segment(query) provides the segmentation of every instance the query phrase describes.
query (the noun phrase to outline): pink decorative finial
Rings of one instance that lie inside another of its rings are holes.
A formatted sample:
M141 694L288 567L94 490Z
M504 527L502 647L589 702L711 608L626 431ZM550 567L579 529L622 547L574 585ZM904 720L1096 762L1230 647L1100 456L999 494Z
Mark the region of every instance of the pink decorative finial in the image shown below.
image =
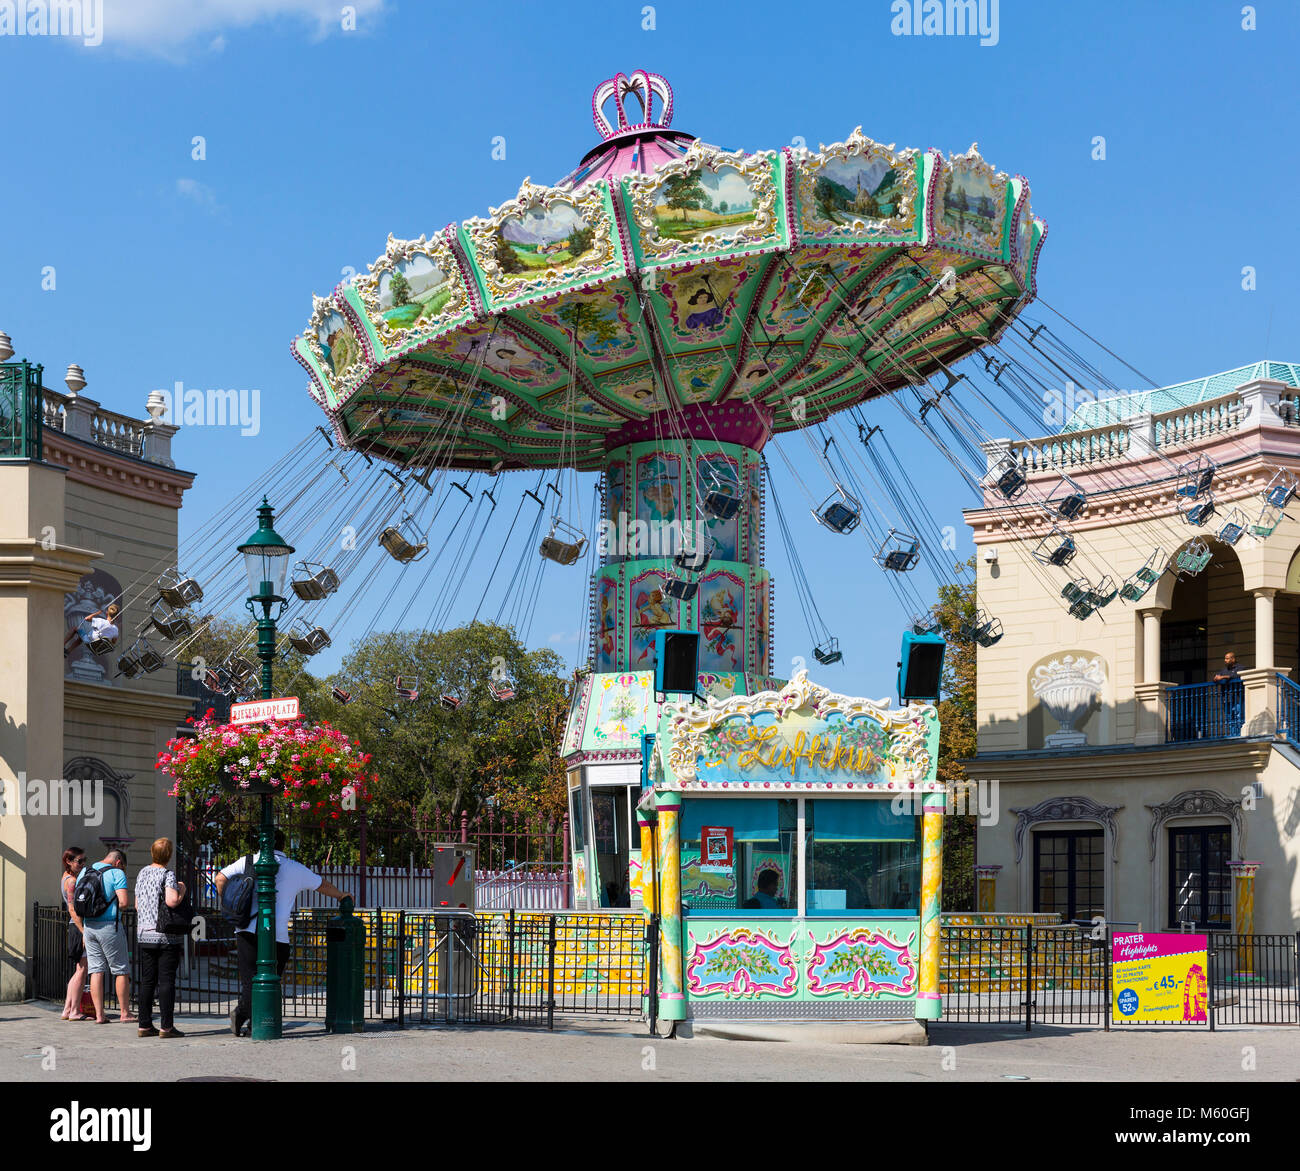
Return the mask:
M600 83L593 93L592 104L593 120L597 129L606 140L629 131L644 129L664 129L671 125L673 106L672 88L662 75L639 70L628 76L621 73ZM641 119L634 123L629 120L624 101L629 94L635 96L641 107ZM614 100L617 113L617 125L612 125L602 109L610 98ZM653 120L652 101L657 94L662 104L659 121Z

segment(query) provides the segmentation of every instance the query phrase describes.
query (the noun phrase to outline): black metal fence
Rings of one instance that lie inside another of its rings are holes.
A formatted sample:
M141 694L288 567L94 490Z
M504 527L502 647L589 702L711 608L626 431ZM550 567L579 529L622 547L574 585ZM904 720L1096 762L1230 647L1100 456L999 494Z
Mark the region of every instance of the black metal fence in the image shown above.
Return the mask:
M640 1019L646 988L647 927L645 918L637 913L584 914L519 911L482 913L363 909L354 912L365 925L365 1019L375 1023L544 1024L553 1028L556 1016L608 1016ZM201 912L200 939L186 938L181 970L177 973L175 1010L178 1015L227 1015L239 996L235 929L215 912ZM338 909L299 910L290 923L290 955L282 981L284 1019L324 1019L326 1004L326 928ZM33 985L36 998L62 1002L75 967L67 955L67 912L61 907L34 906ZM121 912L131 966L131 1008L138 1008L140 960L134 909ZM117 1011L111 980L106 982L106 1011Z
M1111 974L1109 937L1092 926L1091 925L949 926L941 927L941 989L944 1021L1021 1024L1028 1030L1035 1023L1111 1026ZM1210 933L1206 995L1210 1029L1229 1024L1268 1025L1300 1025L1300 935L1237 935Z

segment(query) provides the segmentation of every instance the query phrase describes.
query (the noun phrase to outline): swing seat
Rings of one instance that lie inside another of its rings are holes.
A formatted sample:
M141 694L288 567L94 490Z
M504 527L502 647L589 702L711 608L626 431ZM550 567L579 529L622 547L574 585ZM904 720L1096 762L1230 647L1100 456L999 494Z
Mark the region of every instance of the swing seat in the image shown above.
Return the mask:
M503 682L499 683L490 680L488 685L490 694L495 701L502 702L514 699L516 694L515 690L509 682Z
M1076 603L1086 598L1089 592L1088 584L1084 578L1067 582L1060 592L1062 597L1071 603Z
M257 665L247 659L237 655L232 655L226 661L223 667L230 684L235 689L241 689L257 675L258 670Z
M1062 475L1060 481L1049 494L1044 503L1050 513L1065 520L1072 520L1078 517L1085 509L1087 498L1086 493L1068 476Z
M834 637L815 647L813 653L816 660L823 665L831 665L842 661L843 655L839 648L838 639Z
M1198 540L1189 545L1175 554L1173 560L1174 571L1181 576L1194 576L1204 570L1211 560L1212 554L1205 542Z
M697 550L684 550L674 556L673 561L675 567L684 572L700 572L706 568L711 558L712 546Z
M134 647L118 660L117 666L120 674L128 679L134 678L141 670L140 663Z
M410 518L406 517L400 526L389 526L382 531L377 541L397 562L405 564L420 560L427 552L427 543L414 527L413 523L409 524ZM408 539L416 536L415 540Z
M1192 504L1184 510L1181 510L1184 522L1195 527L1203 527L1216 515L1216 509L1212 496L1199 502Z
M1258 523L1250 526L1250 530L1253 535L1258 538L1266 538L1271 536L1276 529L1279 521L1275 520L1270 524Z
M539 552L542 557L564 566L575 564L584 553L587 543L585 534L564 522L560 517L556 516L552 520L552 527L550 532L542 541Z
M291 581L292 588L299 599L306 601L315 601L322 600L337 590L340 584L339 576L333 569L320 565L304 561L299 564L298 568L300 575Z
M141 636L136 641L128 652L119 662L119 669L129 679L139 672L152 673L164 668L167 660Z
M331 689L331 694L334 699L341 704L345 705L352 702L353 697L351 693L334 685Z
M1136 602L1141 600L1149 591L1153 583L1139 579L1136 574L1124 581L1119 592L1120 597L1129 602Z
M408 702L417 700L419 696L419 682L418 677L404 677L398 676L395 681L395 690L398 698Z
M1272 484L1266 489L1264 498L1266 503L1273 508L1284 509L1294 497L1296 493L1297 486L1294 479L1278 481L1286 473L1279 473Z
M195 579L181 576L178 571L174 570L159 577L156 587L161 600L174 609L179 609L202 601L203 591Z
M730 519L738 513L741 503L741 497L737 492L728 487L714 487L703 494L701 501L702 508L716 519L725 521Z
M859 502L837 486L837 491L819 506L813 516L825 527L837 533L849 533L859 525L861 510Z
M290 645L302 653L309 656L315 654L331 645L331 640L327 632L320 626L309 626L299 618L293 623L288 634Z
M940 632L941 624L929 616L913 616L910 622L910 629L914 634L921 635Z
M663 582L662 591L665 596L683 601L687 601L695 597L698 589L698 583L675 577L666 577Z
M1094 609L1099 609L1107 605L1116 598L1118 591L1111 576L1107 575L1101 578L1097 585L1089 588L1087 592L1087 599Z
M163 608L161 601L156 603L151 613L151 622L161 635L172 640L187 636L193 632L192 616L184 610L170 611Z
M1085 619L1091 615L1094 611L1094 607L1086 599L1073 603L1069 608L1069 614L1073 617L1080 620Z
M882 568L896 572L905 572L910 570L919 562L919 540L914 536L891 529L882 544L874 559Z
M107 654L116 648L118 640L115 638L99 637L94 639L90 643L85 644L92 655L98 656Z
M1073 537L1054 527L1051 532L1040 540L1032 552L1034 558L1044 564L1055 566L1063 566L1072 561L1078 551Z
M440 706L449 711L456 711L461 705L462 701L459 696L451 694L442 694L439 700Z
M1182 482L1176 490L1176 496L1188 499L1195 499L1208 490L1211 486L1216 468L1215 464L1201 456L1180 468Z
M989 474L992 488L1006 500L1010 501L1020 496L1028 489L1028 478L1016 456L1010 452L1005 452Z
M1245 518L1234 510L1234 514L1230 514L1228 520L1221 526L1216 535L1218 540L1230 546L1235 546L1246 532Z
M979 645L987 648L996 644L1003 637L1004 631L999 618L986 618L975 628L974 639Z

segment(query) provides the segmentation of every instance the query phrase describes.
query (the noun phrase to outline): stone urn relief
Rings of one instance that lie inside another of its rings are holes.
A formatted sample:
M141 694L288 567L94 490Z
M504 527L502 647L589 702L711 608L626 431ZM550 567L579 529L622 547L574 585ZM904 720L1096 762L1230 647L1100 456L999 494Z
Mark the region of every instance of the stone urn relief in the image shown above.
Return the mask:
M1067 655L1034 668L1031 684L1035 698L1060 726L1058 730L1044 738L1044 748L1071 748L1087 745L1087 736L1074 728L1086 715L1095 700L1099 698L1106 682L1106 672L1101 656L1090 657Z

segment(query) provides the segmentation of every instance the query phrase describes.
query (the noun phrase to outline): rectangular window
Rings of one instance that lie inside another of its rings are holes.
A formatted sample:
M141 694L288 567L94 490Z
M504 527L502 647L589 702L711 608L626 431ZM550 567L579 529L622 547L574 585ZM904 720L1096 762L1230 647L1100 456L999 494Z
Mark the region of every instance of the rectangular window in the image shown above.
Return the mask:
M681 879L683 908L686 913L745 912L757 915L793 915L798 907L797 841L797 801L784 799L689 798L683 802L681 821ZM703 826L731 828L734 854L730 866L706 864L701 858L701 830Z
M1039 912L1056 912L1067 922L1074 920L1091 921L1094 917L1104 915L1104 833L1099 829L1078 831L1042 831L1034 833L1034 911Z
M1228 868L1231 852L1231 830L1227 827L1192 827L1169 829L1169 927L1176 928L1183 922L1193 922L1199 929L1231 930L1231 873Z
M811 915L876 912L919 914L921 861L920 816L894 813L889 801L819 798L805 801L807 913Z

